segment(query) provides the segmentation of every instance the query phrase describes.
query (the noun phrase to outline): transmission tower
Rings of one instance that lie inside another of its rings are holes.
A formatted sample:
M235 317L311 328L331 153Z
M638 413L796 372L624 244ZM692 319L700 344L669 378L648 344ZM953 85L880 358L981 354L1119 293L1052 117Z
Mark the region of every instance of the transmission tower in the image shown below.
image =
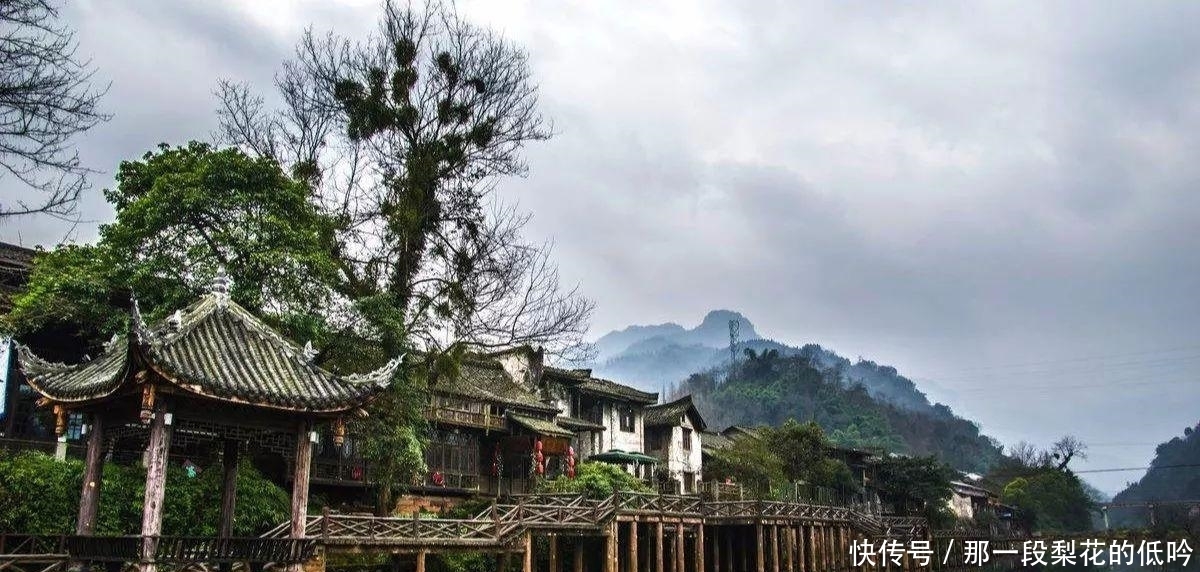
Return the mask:
M736 360L736 347L739 340L740 320L735 319L728 321L729 336L730 366L730 372L732 373Z

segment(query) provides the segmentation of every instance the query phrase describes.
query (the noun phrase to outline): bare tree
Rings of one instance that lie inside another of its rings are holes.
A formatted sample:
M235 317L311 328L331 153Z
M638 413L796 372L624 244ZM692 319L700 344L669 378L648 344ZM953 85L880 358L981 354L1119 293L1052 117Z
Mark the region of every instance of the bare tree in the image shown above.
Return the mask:
M498 202L492 191L502 178L525 175L524 145L549 138L551 131L537 110L537 87L532 79L526 53L497 35L462 20L451 6L434 1L421 8L387 2L377 34L362 42L307 30L274 81L282 106L272 109L248 86L225 80L217 86L219 139L276 159L313 187L313 199L339 223L331 248L341 267L338 293L348 301L347 323L382 340L393 352L402 342L437 351L466 346L484 350L514 344L544 345L553 354L577 358L593 303L561 285L547 245L528 244L520 235L528 217Z
M1058 470L1064 470L1073 458L1087 459L1086 452L1087 448L1085 444L1074 436L1066 435L1051 446L1050 455L1057 464Z
M73 31L58 23L58 6L47 0L0 0L0 169L0 173L14 177L36 194L36 198L17 200L15 205L0 205L0 217L37 213L70 216L82 191L88 188L88 174L93 172L81 164L73 144L75 136L108 119L97 107L107 88L94 88L92 81L95 72L89 61L76 59L78 45Z

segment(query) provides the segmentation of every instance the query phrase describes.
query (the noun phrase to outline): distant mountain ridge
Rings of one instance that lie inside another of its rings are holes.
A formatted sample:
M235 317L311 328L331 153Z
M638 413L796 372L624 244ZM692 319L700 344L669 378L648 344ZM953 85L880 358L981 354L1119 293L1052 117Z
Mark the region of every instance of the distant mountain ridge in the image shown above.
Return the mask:
M709 312L696 328L687 329L678 324L669 322L655 325L632 325L622 330L610 332L596 340L597 362L601 363L623 354L637 355L672 345L687 346L704 346L714 348L728 345L729 337L729 323L735 320L739 322L739 339L748 340L759 337L750 321L738 312L727 310L715 310Z
M872 396L904 408L919 411L932 411L935 407L911 380L899 374L896 369L867 360L852 361L816 344L808 344L798 347L761 337L752 322L740 312L722 309L710 311L696 328L688 329L676 323L649 325L635 325L607 333L596 340L597 358L590 366L598 375L634 385L648 391L659 391L678 384L692 374L728 366L730 360L729 343L729 321L739 321L738 341L734 355L741 355L747 348L759 353L774 349L782 356L804 355L820 368L839 370L848 384L861 383Z
M715 424L777 424L789 418L817 420L838 442L849 446L878 447L909 454L935 454L961 470L982 472L1002 454L998 443L981 433L976 424L956 416L948 406L932 403L916 384L892 367L861 358L854 362L814 343L798 347L761 337L750 320L737 311L719 310L709 312L697 327L689 329L674 323L629 327L606 334L596 341L598 358L591 366L597 375L665 394L692 393L702 413ZM729 345L729 321L739 321L738 341L731 356ZM807 392L797 399L798 391Z

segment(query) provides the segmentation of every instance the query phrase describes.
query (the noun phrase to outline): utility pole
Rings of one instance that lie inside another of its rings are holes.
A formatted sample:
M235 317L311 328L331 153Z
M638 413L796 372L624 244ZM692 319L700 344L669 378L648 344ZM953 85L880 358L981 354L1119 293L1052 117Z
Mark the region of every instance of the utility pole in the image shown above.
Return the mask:
M736 359L736 347L739 341L740 323L740 319L728 320L729 337L730 367L730 373L732 374Z

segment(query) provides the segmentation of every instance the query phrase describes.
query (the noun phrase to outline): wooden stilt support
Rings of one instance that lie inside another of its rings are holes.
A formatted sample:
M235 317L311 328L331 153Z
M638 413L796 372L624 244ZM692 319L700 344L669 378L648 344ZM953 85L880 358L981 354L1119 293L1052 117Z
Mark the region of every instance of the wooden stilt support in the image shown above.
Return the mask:
M582 539L576 539L573 554L573 572L584 572L584 547Z
M416 572L426 572L426 562L427 550L422 549L417 552L416 557Z
M549 549L549 572L559 572L558 555L558 539L557 535L550 535L548 539Z
M790 525L784 527L781 532L782 536L781 541L783 544L783 555L786 572L795 572L794 567L794 540L792 534L792 529Z
M619 557L618 559L619 550L618 546L619 540L619 533L618 522L614 519L608 526L608 530L605 537L606 550L605 553L605 572L619 572Z
M780 563L779 541L778 532L778 526L772 525L770 529L771 567L772 572L781 572Z
M705 532L703 522L701 522L696 525L696 541L695 539L696 548L695 552L696 556L696 563L695 568L696 572L703 572L707 571L705 557Z
M533 572L532 534L527 531L523 534L522 543L522 572Z
M722 535L719 528L715 527L714 526L709 536L712 547L712 554L711 567L714 572L718 572L722 569L721 564L721 552L720 543Z
M656 537L655 544L656 572L665 572L664 563L664 536L663 523L660 521L656 523Z
M88 436L84 470L83 483L80 498L80 505L77 521L76 534L82 536L91 536L94 532L95 522L98 509L99 494L102 481L103 459L103 418L100 413L92 414L91 424Z
M765 561L765 535L764 526L760 523L755 526L756 558L756 568L757 572L766 572Z
M150 421L150 431L146 455L146 483L143 510L143 517L141 533L143 539L141 557L139 568L141 572L156 572L155 558L158 538L161 532L167 463L170 444L171 426L166 423L170 414L164 407L153 413L153 417Z
M639 546L638 541L638 523L632 520L629 524L629 544L626 569L630 572L638 572L639 555L638 550Z
M684 528L682 521L676 525L675 556L675 568L676 572L685 572L685 561L686 553L685 549Z

